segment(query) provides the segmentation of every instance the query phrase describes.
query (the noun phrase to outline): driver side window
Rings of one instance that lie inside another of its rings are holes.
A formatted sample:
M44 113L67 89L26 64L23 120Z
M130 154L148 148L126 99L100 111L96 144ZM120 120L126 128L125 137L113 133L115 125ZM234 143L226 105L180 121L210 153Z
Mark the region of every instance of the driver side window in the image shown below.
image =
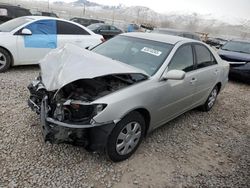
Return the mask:
M191 45L184 45L186 46L182 46L178 49L177 50L172 59L169 65L168 66L168 70L182 70L186 72L188 72L194 70L194 67L193 54Z

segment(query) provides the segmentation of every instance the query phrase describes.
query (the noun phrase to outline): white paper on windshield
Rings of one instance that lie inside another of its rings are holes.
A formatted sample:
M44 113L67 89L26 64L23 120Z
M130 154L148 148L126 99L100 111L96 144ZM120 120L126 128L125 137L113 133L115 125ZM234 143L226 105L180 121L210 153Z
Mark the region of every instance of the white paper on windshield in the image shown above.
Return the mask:
M145 47L140 50L143 52L148 53L152 55L159 56L163 53L162 52L154 49L152 48Z

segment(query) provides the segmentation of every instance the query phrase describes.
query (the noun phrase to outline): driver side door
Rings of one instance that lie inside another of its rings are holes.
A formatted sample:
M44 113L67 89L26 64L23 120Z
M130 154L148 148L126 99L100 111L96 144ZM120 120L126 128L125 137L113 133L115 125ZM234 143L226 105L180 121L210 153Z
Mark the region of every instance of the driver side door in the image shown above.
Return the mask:
M158 90L157 107L156 111L157 111L156 115L158 120L157 127L161 125L183 113L188 110L193 108L194 100L193 95L195 91L196 73L194 69L194 61L193 50L191 44L187 44L178 48L171 61L168 66L167 71L174 70L182 70L186 73L184 80L170 80L160 81L157 90Z

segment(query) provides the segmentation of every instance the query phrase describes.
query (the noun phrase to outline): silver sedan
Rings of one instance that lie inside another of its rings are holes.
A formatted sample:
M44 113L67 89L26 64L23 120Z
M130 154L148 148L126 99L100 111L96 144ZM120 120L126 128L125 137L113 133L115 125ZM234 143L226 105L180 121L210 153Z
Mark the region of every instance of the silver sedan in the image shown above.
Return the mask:
M84 146L91 150L105 151L112 161L121 161L127 159L134 153L144 137L150 132L191 109L198 107L205 111L211 110L219 93L225 86L228 80L229 66L220 59L216 52L204 43L186 38L150 33L126 33L118 36L105 42L91 50L85 50L69 44L60 49L52 51L40 62L41 75L28 86L30 93L29 106L40 115L42 128L45 141L56 143L65 142Z

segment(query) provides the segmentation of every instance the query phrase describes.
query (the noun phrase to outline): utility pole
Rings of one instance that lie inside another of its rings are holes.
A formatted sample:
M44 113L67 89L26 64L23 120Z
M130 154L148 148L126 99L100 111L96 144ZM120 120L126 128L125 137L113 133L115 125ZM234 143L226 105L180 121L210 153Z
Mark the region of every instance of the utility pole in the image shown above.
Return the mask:
M83 17L85 17L85 13L86 11L85 6L85 2L84 4L83 13Z
M113 6L113 8L112 21L112 25L114 25L114 18L115 10Z
M48 13L50 10L50 4L49 0L48 1Z

